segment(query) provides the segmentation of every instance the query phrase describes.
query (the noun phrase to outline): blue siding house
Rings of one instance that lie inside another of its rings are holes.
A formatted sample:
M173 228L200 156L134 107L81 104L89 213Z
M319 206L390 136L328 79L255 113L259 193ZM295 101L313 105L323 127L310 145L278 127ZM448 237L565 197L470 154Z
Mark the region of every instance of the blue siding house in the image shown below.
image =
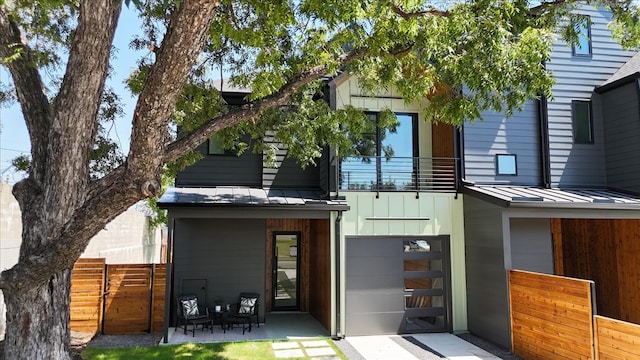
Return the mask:
M599 313L629 321L640 322L638 310L625 311L638 291L610 291L626 287L622 277L616 276L616 251L631 251L640 256L640 251L628 245L640 242L640 114L638 84L639 58L634 51L624 50L613 38L608 26L612 16L606 9L597 9L584 5L577 12L591 20L583 27L579 44L572 46L559 39L554 44L551 56L545 67L554 74L557 81L553 88L553 98L528 102L521 112L508 119L501 114L490 112L483 114L483 120L463 125L463 167L465 203L464 207L467 278L468 322L469 330L501 345L511 346L508 298L507 269L519 269L584 278L595 279ZM640 280L640 275L631 271L635 284Z

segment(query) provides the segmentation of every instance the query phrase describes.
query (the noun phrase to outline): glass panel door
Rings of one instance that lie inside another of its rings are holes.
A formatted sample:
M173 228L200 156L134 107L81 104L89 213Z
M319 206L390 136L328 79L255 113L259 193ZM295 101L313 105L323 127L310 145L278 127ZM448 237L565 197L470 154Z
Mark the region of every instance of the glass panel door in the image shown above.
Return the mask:
M444 332L449 331L451 327L449 275L448 271L449 267L448 240L442 237L428 237L430 238L403 241L404 251L404 277L405 317L402 332L407 333L432 332Z
M300 233L289 233L287 234L279 233L274 235L274 247L273 252L274 258L273 285L273 310L299 310L299 267L298 254L300 241Z

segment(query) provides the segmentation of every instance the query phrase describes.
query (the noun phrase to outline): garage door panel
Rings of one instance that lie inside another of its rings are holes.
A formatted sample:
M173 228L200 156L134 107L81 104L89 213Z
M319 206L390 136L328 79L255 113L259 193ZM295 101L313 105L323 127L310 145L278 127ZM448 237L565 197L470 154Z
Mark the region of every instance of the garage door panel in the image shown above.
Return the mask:
M346 241L346 291L345 298L346 326L345 333L350 336L364 335L410 333L446 331L450 325L448 292L451 288L445 283L449 281L448 237L383 236L366 238L348 237ZM417 244L415 249L409 246L408 251L405 244Z
M364 257L359 256L355 257L347 257L347 272L348 276L360 276L364 275L369 276L374 276L394 274L396 276L402 276L402 271L403 261L398 257L380 256Z
M375 296L364 294L350 294L346 296L346 305L351 314L360 314L364 313L369 314L391 312L405 312L404 303L404 297L397 294L375 294Z
M346 280L350 291L357 292L365 292L369 294L380 292L393 292L397 293L404 290L404 286L402 282L399 282L398 276L383 276L381 275L376 277L356 276L349 276Z
M349 248L353 250L351 255L355 254L366 257L379 256L383 255L397 257L403 252L402 242L397 239L379 238L353 238L349 239L350 244Z
M350 336L379 334L398 334L403 324L404 312L398 312L394 313L359 314L351 314L346 327L346 331Z

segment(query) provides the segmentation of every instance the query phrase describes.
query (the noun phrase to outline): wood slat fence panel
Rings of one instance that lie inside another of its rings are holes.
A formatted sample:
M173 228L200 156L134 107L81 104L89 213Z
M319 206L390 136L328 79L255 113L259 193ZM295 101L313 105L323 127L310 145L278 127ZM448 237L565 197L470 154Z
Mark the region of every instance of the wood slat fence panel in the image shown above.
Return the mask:
M640 325L595 315L594 317L597 359L602 360L636 359L640 359Z
M72 270L72 276L70 298L70 327L72 331L91 333L96 333L100 331L102 318L102 305L105 270L105 259L79 259Z
M568 360L582 359L589 360L594 359L592 312L592 281L582 280L516 270L509 270L509 293L511 308L512 340L512 352L517 355L529 360L542 359L553 359Z
M146 333L150 331L151 268L150 264L110 264L107 269L106 290L107 295L105 296L103 334L127 334Z
M165 292L166 286L165 280L166 276L166 264L153 264L153 271L152 293L151 306L151 332L163 332L164 320Z

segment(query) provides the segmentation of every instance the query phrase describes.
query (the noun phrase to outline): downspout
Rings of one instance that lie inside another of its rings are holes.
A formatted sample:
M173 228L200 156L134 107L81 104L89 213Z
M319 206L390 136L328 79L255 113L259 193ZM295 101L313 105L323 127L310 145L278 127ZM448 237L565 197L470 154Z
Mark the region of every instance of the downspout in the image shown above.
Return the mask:
M541 178L544 188L551 188L550 163L549 127L548 112L548 99L544 96L540 96L538 103L538 113L540 128L540 144L541 166Z
M338 211L338 214L335 220L335 253L336 263L335 272L336 294L335 298L336 310L336 333L333 339L337 341L345 337L341 332L341 272L340 270L342 265L341 260L341 250L340 252L341 244L341 230L340 232L342 215L343 211Z
M173 243L175 223L175 219L170 218L168 222L167 249L165 288L165 307L164 320L163 339L163 343L168 343L168 332L170 324L170 314L172 294L173 272Z

